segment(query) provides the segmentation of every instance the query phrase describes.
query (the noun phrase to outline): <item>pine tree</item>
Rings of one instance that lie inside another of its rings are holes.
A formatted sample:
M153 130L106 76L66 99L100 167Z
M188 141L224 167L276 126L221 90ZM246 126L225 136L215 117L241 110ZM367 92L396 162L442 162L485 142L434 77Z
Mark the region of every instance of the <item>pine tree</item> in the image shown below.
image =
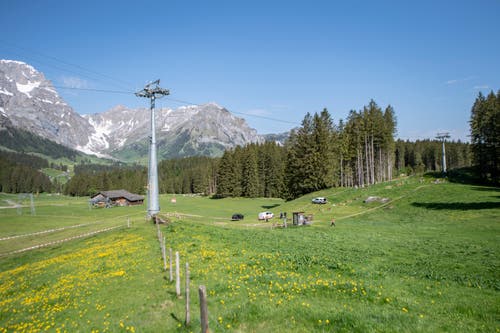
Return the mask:
M242 153L242 187L241 185L242 191L241 195L245 197L259 197L259 179L257 158L255 145L249 145Z
M285 174L285 181L287 188L287 193L285 193L287 199L292 199L314 190L314 183L311 178L312 172L312 166L311 159L313 159L314 150L312 140L312 116L307 112L302 122L302 126L296 131L298 132L292 131L287 143L287 160Z
M316 159L316 164L314 170L316 174L316 181L315 188L318 190L331 187L337 183L335 172L338 166L338 161L334 158L335 148L336 148L335 143L336 135L332 119L326 107L319 115L315 114L313 121L313 141Z
M220 160L218 169L217 178L217 195L222 197L233 196L233 186L232 179L234 176L233 157L232 159L233 152L228 150L224 152L224 153Z
M382 148L386 157L386 163L384 169L386 170L384 174L384 180L392 180L393 176L393 170L395 158L395 146L394 136L396 135L397 127L397 122L395 112L393 108L389 105L385 110L383 116L383 137Z

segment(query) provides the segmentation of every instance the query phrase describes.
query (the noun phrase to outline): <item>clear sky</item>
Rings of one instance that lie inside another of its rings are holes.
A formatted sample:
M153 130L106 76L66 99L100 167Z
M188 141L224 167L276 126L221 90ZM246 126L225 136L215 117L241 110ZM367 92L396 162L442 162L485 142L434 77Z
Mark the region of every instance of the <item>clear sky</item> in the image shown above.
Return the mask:
M359 110L373 98L383 109L389 104L394 107L398 120L398 137L405 139L433 138L438 131L449 131L454 139L468 140L470 109L479 92L488 93L500 89L500 0L408 1L255 1L124 1L53 1L30 1L0 0L0 58L25 61L41 71L57 86L132 92L141 89L147 82L160 78L162 87L170 89L172 95L157 102L159 107L178 107L180 100L195 104L215 102L242 117L261 134L283 132L300 124L306 112L318 112L327 107L336 122L345 119L350 109ZM102 112L118 104L134 107L147 107L149 101L127 94L58 89L64 99L80 114Z

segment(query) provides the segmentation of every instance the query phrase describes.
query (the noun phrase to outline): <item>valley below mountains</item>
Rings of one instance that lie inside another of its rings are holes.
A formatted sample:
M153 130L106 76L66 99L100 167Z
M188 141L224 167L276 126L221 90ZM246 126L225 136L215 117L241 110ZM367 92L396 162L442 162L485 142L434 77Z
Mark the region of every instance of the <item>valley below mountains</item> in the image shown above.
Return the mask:
M81 115L63 100L53 85L44 75L33 67L23 62L11 60L0 60L0 131L5 130L8 126L27 131L65 146L88 154L126 161L139 161L147 159L149 149L150 125L150 112L148 108L133 109L120 105L101 113ZM175 109L167 108L156 109L156 120L158 154L161 159L192 156L221 156L224 150L240 145L265 142L265 138L257 133L255 129L250 128L244 119L235 116L214 102L201 105L183 106Z

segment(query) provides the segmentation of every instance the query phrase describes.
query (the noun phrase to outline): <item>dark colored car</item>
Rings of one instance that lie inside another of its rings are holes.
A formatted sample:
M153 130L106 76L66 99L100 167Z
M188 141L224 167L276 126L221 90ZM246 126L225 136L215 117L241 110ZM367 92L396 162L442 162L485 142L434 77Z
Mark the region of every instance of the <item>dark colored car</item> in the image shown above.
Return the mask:
M232 221L236 221L243 220L244 219L244 215L243 214L235 213L237 214L233 214L231 219Z

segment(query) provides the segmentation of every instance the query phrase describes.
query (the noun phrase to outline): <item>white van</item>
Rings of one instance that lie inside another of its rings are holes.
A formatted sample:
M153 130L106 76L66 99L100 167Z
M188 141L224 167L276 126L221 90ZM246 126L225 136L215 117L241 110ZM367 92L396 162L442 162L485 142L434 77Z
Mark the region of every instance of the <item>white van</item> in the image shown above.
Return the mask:
M274 214L271 212L269 212L265 211L267 212L262 212L258 214L258 219L261 220L265 220L273 218Z

